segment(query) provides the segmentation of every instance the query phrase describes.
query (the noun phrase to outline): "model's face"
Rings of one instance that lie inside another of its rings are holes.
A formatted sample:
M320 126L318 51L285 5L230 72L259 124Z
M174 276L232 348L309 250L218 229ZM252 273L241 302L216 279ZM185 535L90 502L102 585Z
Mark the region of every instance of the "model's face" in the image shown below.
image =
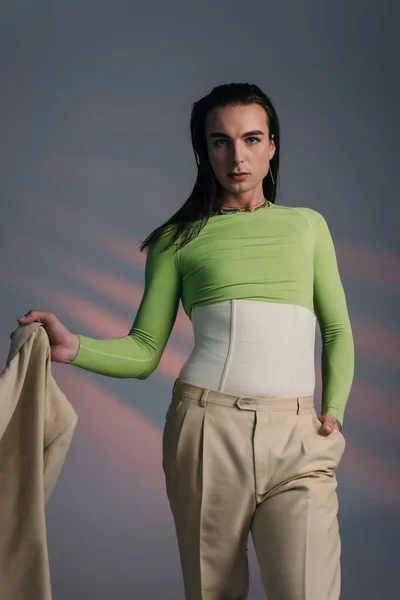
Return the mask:
M206 127L205 131L209 160L215 176L223 188L229 193L242 194L260 186L269 169L269 163L275 152L275 144L273 140L269 140L269 132L266 112L263 107L257 104L251 104L243 106L236 106L216 107L209 112L206 119ZM246 173L242 178L234 178L232 173Z

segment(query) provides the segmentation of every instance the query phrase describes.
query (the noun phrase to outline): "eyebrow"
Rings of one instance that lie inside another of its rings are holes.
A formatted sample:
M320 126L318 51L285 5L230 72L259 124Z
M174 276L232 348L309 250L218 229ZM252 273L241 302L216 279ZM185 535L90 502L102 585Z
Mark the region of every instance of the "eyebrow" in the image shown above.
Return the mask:
M212 132L209 137L214 138L223 138L230 139L230 136L224 133L220 132ZM255 135L264 135L264 133L260 130L252 130L242 135L242 138Z

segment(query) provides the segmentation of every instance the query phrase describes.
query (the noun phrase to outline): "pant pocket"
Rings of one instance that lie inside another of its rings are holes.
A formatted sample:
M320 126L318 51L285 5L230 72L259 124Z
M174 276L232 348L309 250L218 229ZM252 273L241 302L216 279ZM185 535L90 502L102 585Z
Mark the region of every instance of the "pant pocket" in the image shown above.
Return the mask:
M314 424L317 431L321 433L321 435L325 435L320 431L322 427L322 424L318 417L316 412L313 408L312 413L312 420ZM339 436L344 438L343 434L336 428L335 427L330 435L339 435Z
M311 414L313 424L315 428L319 433L322 426L321 420L320 422L319 420L316 412L313 408Z
M175 412L177 409L183 398L177 395L173 395L172 397L165 416L165 422L169 422L168 421Z
M335 461L335 469L338 466L345 450L346 445L346 441L342 433L335 427L331 433L327 435L321 432L322 424L319 420L316 411L312 409L312 418L313 426L318 433L321 439L321 444L318 444L319 451L326 453L326 456L331 455ZM322 443L323 451L320 447Z
M187 412L193 399L184 396L184 395L178 396L173 396L172 400L166 414L166 419L163 432L162 443L162 447L163 457L162 464L165 475L167 479L167 489L168 487L168 480L174 469L174 467L179 440Z

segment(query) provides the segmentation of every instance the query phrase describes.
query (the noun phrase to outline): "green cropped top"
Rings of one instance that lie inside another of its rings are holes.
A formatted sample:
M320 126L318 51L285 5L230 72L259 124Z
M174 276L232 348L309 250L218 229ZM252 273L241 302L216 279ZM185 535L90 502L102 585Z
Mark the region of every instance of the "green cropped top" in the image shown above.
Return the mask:
M78 353L70 364L107 376L145 379L157 368L175 322L180 300L189 319L193 307L235 299L245 299L263 302L284 303L302 306L315 313L320 327L322 339L322 414L332 413L341 423L354 376L354 343L345 295L338 269L334 246L327 223L321 214L311 208L295 208L272 204L257 211L212 216L197 237L177 252L174 246L164 251L168 237L167 233L150 246L146 259L144 293L133 324L128 334L122 337L109 339L97 339L81 335Z

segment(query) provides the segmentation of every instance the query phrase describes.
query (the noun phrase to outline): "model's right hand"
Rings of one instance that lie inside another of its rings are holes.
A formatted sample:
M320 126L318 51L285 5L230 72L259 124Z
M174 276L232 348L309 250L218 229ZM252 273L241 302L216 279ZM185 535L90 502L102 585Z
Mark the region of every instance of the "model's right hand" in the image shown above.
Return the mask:
M54 313L37 310L30 310L24 317L18 317L17 321L21 325L27 325L33 322L42 322L49 337L51 353L51 360L55 362L64 363L70 363L75 357L79 348L79 337L68 330L62 322L58 319Z

